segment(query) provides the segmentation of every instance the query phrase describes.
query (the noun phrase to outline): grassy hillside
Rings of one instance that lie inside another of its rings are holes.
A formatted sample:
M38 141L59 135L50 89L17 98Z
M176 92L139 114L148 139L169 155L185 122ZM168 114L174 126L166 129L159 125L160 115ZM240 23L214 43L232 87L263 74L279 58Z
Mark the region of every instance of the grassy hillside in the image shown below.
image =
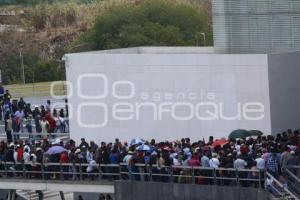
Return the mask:
M140 4L144 0L48 0L15 0L16 5L0 6L0 11L11 11L15 15L7 16L0 15L0 24L5 25L1 27L0 32L0 68L2 71L4 84L21 83L21 78L20 69L22 58L25 70L26 82L60 80L64 80L64 68L60 61L63 55L68 52L73 52L79 46L85 45L81 43L77 43L82 35L90 32L95 23L96 17L104 14L114 6L119 5L126 7L131 7ZM209 20L208 24L211 26L211 0L174 0L173 3L187 4L191 5L205 14Z
M54 94L58 96L59 95L66 95L66 89L67 87L64 81L60 81L60 82L50 82L44 82L29 84L24 84L26 85L21 84L5 85L4 87L10 91L10 94L14 97L12 98L29 97L50 96L51 96L51 84L54 84L53 91Z

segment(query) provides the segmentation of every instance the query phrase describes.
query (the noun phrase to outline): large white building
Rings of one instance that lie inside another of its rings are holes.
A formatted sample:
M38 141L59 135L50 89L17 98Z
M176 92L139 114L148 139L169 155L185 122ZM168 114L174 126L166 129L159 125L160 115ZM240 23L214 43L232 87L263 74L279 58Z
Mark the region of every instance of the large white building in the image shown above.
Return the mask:
M65 54L67 81L69 81L70 125L70 136L78 141L82 136L89 140L104 141L113 141L116 137L126 141L136 137L148 139L154 138L158 140L173 140L188 136L193 140L198 140L212 135L216 137L227 137L230 132L235 129L256 129L275 134L290 128L299 128L300 124L300 53L268 54L213 54L213 48L191 47L138 47L132 48L70 54Z
M278 53L296 51L300 51L300 0L212 0L213 25L214 43L215 51L219 53Z

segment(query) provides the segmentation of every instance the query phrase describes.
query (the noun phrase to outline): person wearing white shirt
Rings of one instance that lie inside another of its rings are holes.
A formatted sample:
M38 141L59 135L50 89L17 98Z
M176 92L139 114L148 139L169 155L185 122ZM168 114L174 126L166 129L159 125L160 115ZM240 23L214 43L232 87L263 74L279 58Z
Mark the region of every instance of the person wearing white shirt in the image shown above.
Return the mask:
M261 154L256 155L258 156L255 160L257 164L258 165L256 165L259 170L261 171L265 171L265 166L266 168L265 161L261 156Z
M86 155L86 159L89 164L92 160L93 162L93 153L88 150L87 149Z
M130 163L130 161L132 157L133 152L129 151L127 155L124 157L123 162L127 164L128 166Z
M234 162L234 168L237 169L245 169L246 165L247 167L247 162L245 160L244 161L240 155Z
M210 168L211 167L216 169L217 168L219 168L220 163L218 157L217 159L217 155L218 154L214 153L213 152L212 157L209 161Z
M179 166L180 164L180 163L178 159L178 155L176 152L173 158L173 165L175 166Z
M30 159L30 153L28 152L28 148L24 148L23 159L25 165L27 165L31 164Z
M45 116L44 119L43 117L41 121L40 119L41 133L44 137L45 136L48 134L48 129L47 129L49 125L48 121L46 121Z
M23 159L25 166L26 171L31 171L32 168L30 159L30 155L29 150L28 148L24 148ZM31 176L31 174L30 173L26 173L26 175L29 179Z

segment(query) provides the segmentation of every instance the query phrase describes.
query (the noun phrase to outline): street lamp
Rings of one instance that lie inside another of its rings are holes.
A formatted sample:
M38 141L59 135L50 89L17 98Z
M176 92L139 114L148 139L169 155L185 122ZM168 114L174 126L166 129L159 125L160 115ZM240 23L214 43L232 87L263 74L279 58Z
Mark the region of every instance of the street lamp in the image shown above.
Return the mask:
M201 32L203 33L199 33L203 36L204 43L204 46L206 46L206 36L205 32Z
M19 52L20 60L21 69L22 81L25 86L25 74L24 63L23 59L22 50L23 44L20 44Z

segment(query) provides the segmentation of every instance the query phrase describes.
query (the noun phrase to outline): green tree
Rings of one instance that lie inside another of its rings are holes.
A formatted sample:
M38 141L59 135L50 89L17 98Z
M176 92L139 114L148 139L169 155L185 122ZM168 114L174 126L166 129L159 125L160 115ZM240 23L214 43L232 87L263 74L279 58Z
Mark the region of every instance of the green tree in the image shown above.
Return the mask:
M64 72L58 67L58 63L51 61L46 60L42 60L36 56L27 54L23 54L23 62L25 75L25 79L26 83L37 82L49 81L62 80L64 79ZM0 68L2 71L2 80L4 84L9 84L20 83L22 82L22 78L21 59L19 55L11 55L6 61Z
M197 7L190 4L178 3L167 0L146 0L135 5L131 4L120 5L116 5L106 10L97 17L94 27L89 31L80 36L81 37L69 47L69 51L99 50L117 48L122 48L138 46L179 46L212 45L212 33L209 22L208 16ZM205 33L206 41L204 41L203 33Z

